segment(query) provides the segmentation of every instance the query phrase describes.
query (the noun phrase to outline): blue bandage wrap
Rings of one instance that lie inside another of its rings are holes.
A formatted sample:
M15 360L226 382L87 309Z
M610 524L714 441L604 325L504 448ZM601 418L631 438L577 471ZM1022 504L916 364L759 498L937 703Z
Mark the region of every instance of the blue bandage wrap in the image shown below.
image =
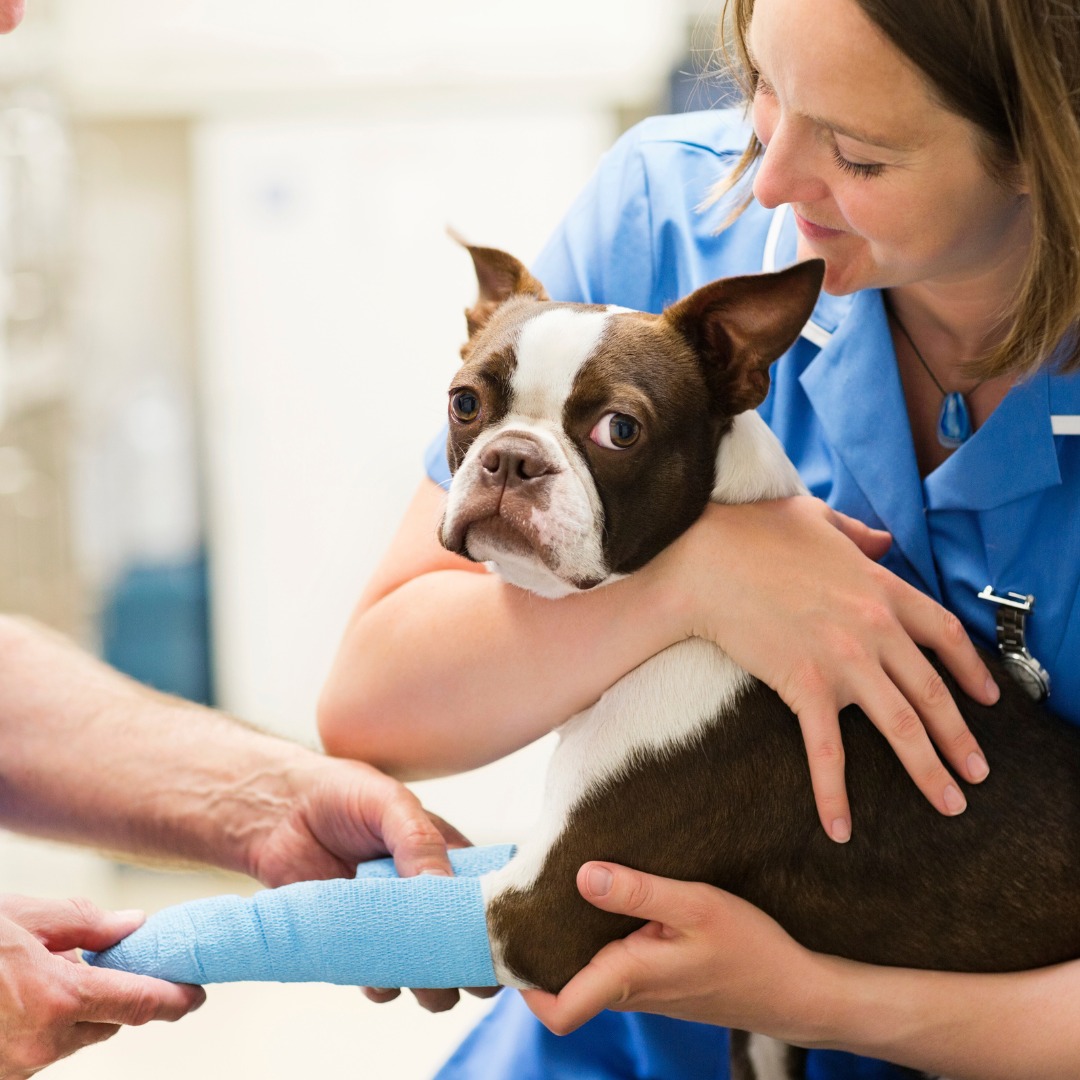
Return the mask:
M432 988L496 986L479 877L504 866L515 852L512 844L453 850L449 856L456 876L398 877L391 858L360 864L355 878L299 883L261 892L252 897L222 896L172 906L150 917L144 925L110 949L83 955L91 965L143 974L174 982L200 984L240 981L313 982L363 986Z

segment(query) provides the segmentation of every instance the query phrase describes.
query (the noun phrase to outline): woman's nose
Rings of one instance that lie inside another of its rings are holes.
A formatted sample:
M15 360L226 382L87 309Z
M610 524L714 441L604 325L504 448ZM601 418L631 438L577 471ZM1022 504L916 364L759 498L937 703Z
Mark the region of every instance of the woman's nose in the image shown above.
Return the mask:
M816 170L814 163L818 156L814 145L800 142L798 134L787 122L781 120L760 133L766 135L768 140L755 174L752 193L762 206L770 209L786 203L811 203L828 195L828 186Z

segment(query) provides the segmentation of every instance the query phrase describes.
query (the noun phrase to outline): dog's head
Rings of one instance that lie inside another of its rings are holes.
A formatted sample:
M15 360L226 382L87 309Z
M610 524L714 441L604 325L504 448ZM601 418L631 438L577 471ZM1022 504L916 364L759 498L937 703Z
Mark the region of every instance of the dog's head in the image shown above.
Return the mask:
M479 300L467 313L469 340L461 351L464 363L450 387L448 456L453 478L439 535L444 546L471 559L491 563L504 579L550 598L604 583L641 567L695 521L710 497L716 475L718 446L737 415L757 406L768 392L770 363L790 346L809 317L821 285L824 264L816 259L777 273L723 279L700 289L657 316L619 308L552 302L521 262L499 250L469 246L480 288Z

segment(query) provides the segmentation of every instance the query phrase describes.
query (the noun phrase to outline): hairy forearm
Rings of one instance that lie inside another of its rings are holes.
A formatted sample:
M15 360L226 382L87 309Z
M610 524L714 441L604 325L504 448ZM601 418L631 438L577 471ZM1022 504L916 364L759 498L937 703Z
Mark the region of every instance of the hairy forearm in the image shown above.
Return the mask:
M1080 1006L1080 961L1035 971L1003 974L961 974L872 967L820 956L820 979L816 981L818 1034L793 1041L867 1054L956 1080L1013 1080L1020 1076L1038 1076L1042 1080L1067 1080L1080 1073L1080 1027L1075 1020Z
M459 771L494 760L540 737L594 701L620 677L677 639L676 597L648 574L640 574L606 587L552 601L510 586L491 575L444 569L417 577L380 599L351 624L320 703L320 731L330 753L362 758L407 779Z
M280 820L289 802L296 771L320 759L286 742L255 731L218 713L152 692L109 669L49 632L4 619L0 631L0 822L24 832L141 855L199 860L249 873L254 845Z

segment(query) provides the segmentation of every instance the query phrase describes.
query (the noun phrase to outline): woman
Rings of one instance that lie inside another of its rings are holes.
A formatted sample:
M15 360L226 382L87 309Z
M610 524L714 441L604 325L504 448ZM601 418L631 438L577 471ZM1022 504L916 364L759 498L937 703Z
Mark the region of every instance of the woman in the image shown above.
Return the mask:
M1074 0L736 0L734 14L753 103L753 135L724 113L650 121L621 140L534 267L553 297L656 310L708 280L817 255L827 260L826 291L799 342L776 364L764 414L820 500L715 508L641 573L602 591L549 603L524 596L440 550L433 539L446 469L437 450L392 551L362 598L321 704L327 747L412 776L471 767L515 749L561 722L646 657L689 634L710 638L783 695L802 723L822 826L840 843L854 829L844 790L837 710L855 701L885 733L926 797L943 813L962 813L965 798L930 742L965 781L980 782L988 766L915 644L936 648L969 694L989 703L996 694L962 627L992 643L995 612L975 595L985 585L1037 596L1028 640L1053 679L1055 711L1080 724L1080 437L1080 376L1074 329L1080 315L1080 8ZM707 886L664 882L592 863L578 881L593 903L659 920L602 953L555 1001L533 994L532 1005L556 1030L568 1030L606 1004L753 1028L817 1046L839 1046L958 1076L1075 1075L1080 1066L1074 1019L1080 996L1080 968L988 978L879 970L808 955L759 912ZM564 1041L549 1037L512 994L506 996L445 1069L444 1077L726 1076L723 1029L649 1016L605 1013ZM893 1077L905 1070L828 1051L810 1052L808 1077ZM699 210L713 185L741 165L753 178L754 203L727 229L737 190ZM1051 1044L1033 1037L1032 1014L1050 1031Z

